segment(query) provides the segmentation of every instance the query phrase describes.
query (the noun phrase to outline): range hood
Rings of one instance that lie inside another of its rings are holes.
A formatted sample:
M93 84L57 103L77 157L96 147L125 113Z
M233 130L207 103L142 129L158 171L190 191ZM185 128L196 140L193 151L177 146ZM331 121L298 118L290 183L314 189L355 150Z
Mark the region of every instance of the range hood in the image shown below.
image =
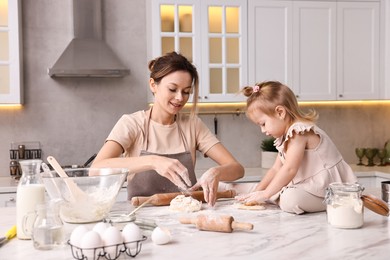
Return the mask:
M73 0L73 19L74 37L61 55L55 63L52 68L48 68L48 74L52 77L123 77L129 74L129 70L125 68L119 59L103 39L102 20L102 13L101 0Z

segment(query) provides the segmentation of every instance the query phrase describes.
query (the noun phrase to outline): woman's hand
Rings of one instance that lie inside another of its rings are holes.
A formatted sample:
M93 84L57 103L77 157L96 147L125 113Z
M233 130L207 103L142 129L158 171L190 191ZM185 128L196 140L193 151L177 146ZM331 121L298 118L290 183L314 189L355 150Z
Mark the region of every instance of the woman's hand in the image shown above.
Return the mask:
M205 172L194 186L189 189L192 191L194 191L202 187L204 194L204 198L207 203L211 206L214 206L217 199L217 195L219 180L219 175L216 169L215 168L211 168Z
M235 199L246 204L250 205L261 204L265 202L268 198L265 195L265 194L264 190L260 191L256 191L246 194L240 195L235 197Z
M176 185L181 189L186 190L191 186L191 182L189 176L187 168L182 165L179 160L166 157L162 156L154 156L156 157L151 160L153 161L154 169L157 173L166 178Z

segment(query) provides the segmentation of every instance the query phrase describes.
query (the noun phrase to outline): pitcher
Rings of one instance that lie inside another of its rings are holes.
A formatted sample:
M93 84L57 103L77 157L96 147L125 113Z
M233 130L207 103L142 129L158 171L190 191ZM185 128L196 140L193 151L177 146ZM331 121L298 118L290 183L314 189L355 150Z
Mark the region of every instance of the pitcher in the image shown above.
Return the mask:
M45 250L49 250L55 247L60 246L65 244L65 239L63 227L63 223L59 215L59 202L51 202L48 204L38 204L35 211L27 214L23 219L23 229L25 233L30 234L33 241L33 244L36 249ZM31 231L26 223L30 221L32 218L34 223Z

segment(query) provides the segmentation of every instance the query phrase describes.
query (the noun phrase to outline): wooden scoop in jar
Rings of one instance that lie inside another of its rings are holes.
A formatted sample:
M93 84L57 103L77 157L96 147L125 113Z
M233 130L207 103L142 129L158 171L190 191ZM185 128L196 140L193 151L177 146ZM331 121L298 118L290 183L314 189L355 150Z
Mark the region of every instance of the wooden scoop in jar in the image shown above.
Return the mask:
M170 202L177 196L183 194L183 193L178 192L175 192L171 193L167 193L155 194L151 196L143 197L134 197L130 200L133 206L137 206L143 203L148 200L150 200L149 203L155 206L165 206L170 205ZM225 191L217 192L217 199L222 198L233 198L236 194L234 190L227 190ZM193 192L188 192L188 195L200 201L205 202L204 195L203 191L195 191Z
M248 231L253 229L253 224L249 223L240 222L236 222L232 216L208 216L201 214L194 218L187 218L183 217L179 219L180 223L185 224L195 224L199 230L210 231L230 233L234 230L244 230Z

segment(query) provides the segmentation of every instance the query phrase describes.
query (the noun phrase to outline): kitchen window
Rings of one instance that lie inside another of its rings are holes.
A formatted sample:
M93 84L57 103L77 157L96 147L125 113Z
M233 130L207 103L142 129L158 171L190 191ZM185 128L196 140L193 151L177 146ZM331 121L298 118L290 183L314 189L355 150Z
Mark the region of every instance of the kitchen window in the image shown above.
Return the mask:
M0 104L22 104L22 97L21 60L21 41L19 23L20 25L21 4L19 0L0 0Z

